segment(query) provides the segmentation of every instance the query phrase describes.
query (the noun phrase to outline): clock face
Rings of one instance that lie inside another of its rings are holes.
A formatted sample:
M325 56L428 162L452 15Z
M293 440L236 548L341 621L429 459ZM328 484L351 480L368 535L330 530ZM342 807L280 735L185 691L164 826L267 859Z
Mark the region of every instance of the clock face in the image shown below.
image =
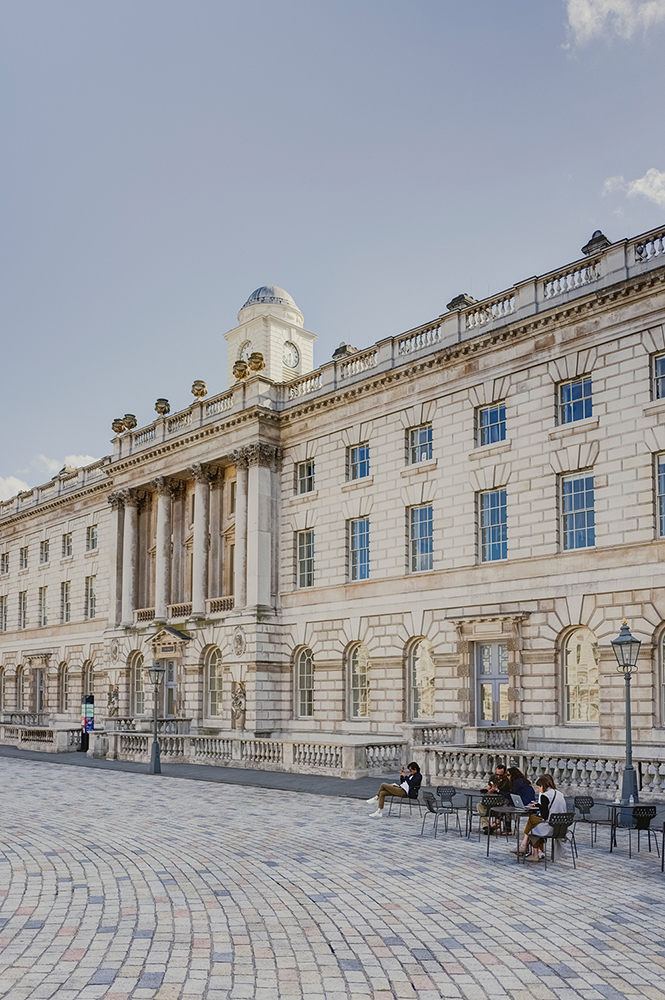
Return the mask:
M250 341L245 341L241 346L239 356L239 360L243 361L248 362L250 356L252 352L252 345Z
M283 362L285 366L293 369L297 368L299 361L299 352L296 346L291 342L285 342L283 350Z

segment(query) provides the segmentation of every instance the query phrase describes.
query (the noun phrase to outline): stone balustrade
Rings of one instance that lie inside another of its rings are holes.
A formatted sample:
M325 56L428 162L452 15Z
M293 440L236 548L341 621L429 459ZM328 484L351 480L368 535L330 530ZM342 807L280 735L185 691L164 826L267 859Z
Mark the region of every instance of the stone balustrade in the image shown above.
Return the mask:
M229 597L224 597L206 600L206 612L209 614L213 614L231 611L234 609L234 596Z
M169 605L167 609L167 614L169 619L179 619L190 618L192 611L192 602L184 603L172 605Z
M21 748L53 753L79 751L81 743L81 727L73 727L61 729L54 729L42 726L0 724L0 744L17 746Z

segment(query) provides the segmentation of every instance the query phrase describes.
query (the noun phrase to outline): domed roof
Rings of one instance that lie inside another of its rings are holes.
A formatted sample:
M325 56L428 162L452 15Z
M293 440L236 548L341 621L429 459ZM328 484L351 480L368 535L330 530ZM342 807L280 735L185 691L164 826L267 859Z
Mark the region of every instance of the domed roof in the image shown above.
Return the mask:
M251 293L249 297L242 307L242 309L252 305L259 304L274 303L282 305L292 306L298 308L292 297L283 289L277 286L261 286Z

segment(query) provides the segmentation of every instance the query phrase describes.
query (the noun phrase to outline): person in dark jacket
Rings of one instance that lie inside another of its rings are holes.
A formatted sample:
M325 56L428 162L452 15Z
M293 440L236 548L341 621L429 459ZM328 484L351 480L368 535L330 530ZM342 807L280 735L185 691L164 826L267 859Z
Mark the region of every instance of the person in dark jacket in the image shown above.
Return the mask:
M507 772L505 763L497 763L495 769L494 775L489 778L486 788L481 790L490 794L501 794L506 805L512 805L510 786L510 780ZM480 802L477 806L477 810L480 815L480 819L482 830L486 833L488 828L487 807ZM506 819L506 829L508 833L510 829L510 820ZM499 820L493 822L493 828L499 828Z
M399 784L382 783L377 795L367 800L369 804L378 803L378 807L371 817L382 818L385 799L387 796L406 797L417 800L422 779L419 765L413 762L408 765L408 775L403 767L400 772Z
M525 775L515 766L511 766L508 770L510 785L510 790L512 794L519 795L524 805L528 806L536 802L536 794L533 787L528 781Z

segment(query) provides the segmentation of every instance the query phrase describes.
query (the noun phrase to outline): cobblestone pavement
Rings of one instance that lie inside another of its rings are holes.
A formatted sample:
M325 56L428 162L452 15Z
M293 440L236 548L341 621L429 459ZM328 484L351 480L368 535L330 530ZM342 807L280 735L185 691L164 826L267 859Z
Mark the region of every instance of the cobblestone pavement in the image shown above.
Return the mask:
M129 998L269 1000L282 997L341 998L510 998L514 1000L650 998L661 1000L665 992L665 880L656 857L645 850L629 861L622 840L617 854L607 854L607 830L592 851L582 830L577 872L566 859L551 866L517 866L505 843L494 843L489 862L478 839L462 840L453 833L422 837L417 816L370 821L365 803L308 794L185 781L178 779L1 759L2 812L0 848L0 997L125 1000Z

